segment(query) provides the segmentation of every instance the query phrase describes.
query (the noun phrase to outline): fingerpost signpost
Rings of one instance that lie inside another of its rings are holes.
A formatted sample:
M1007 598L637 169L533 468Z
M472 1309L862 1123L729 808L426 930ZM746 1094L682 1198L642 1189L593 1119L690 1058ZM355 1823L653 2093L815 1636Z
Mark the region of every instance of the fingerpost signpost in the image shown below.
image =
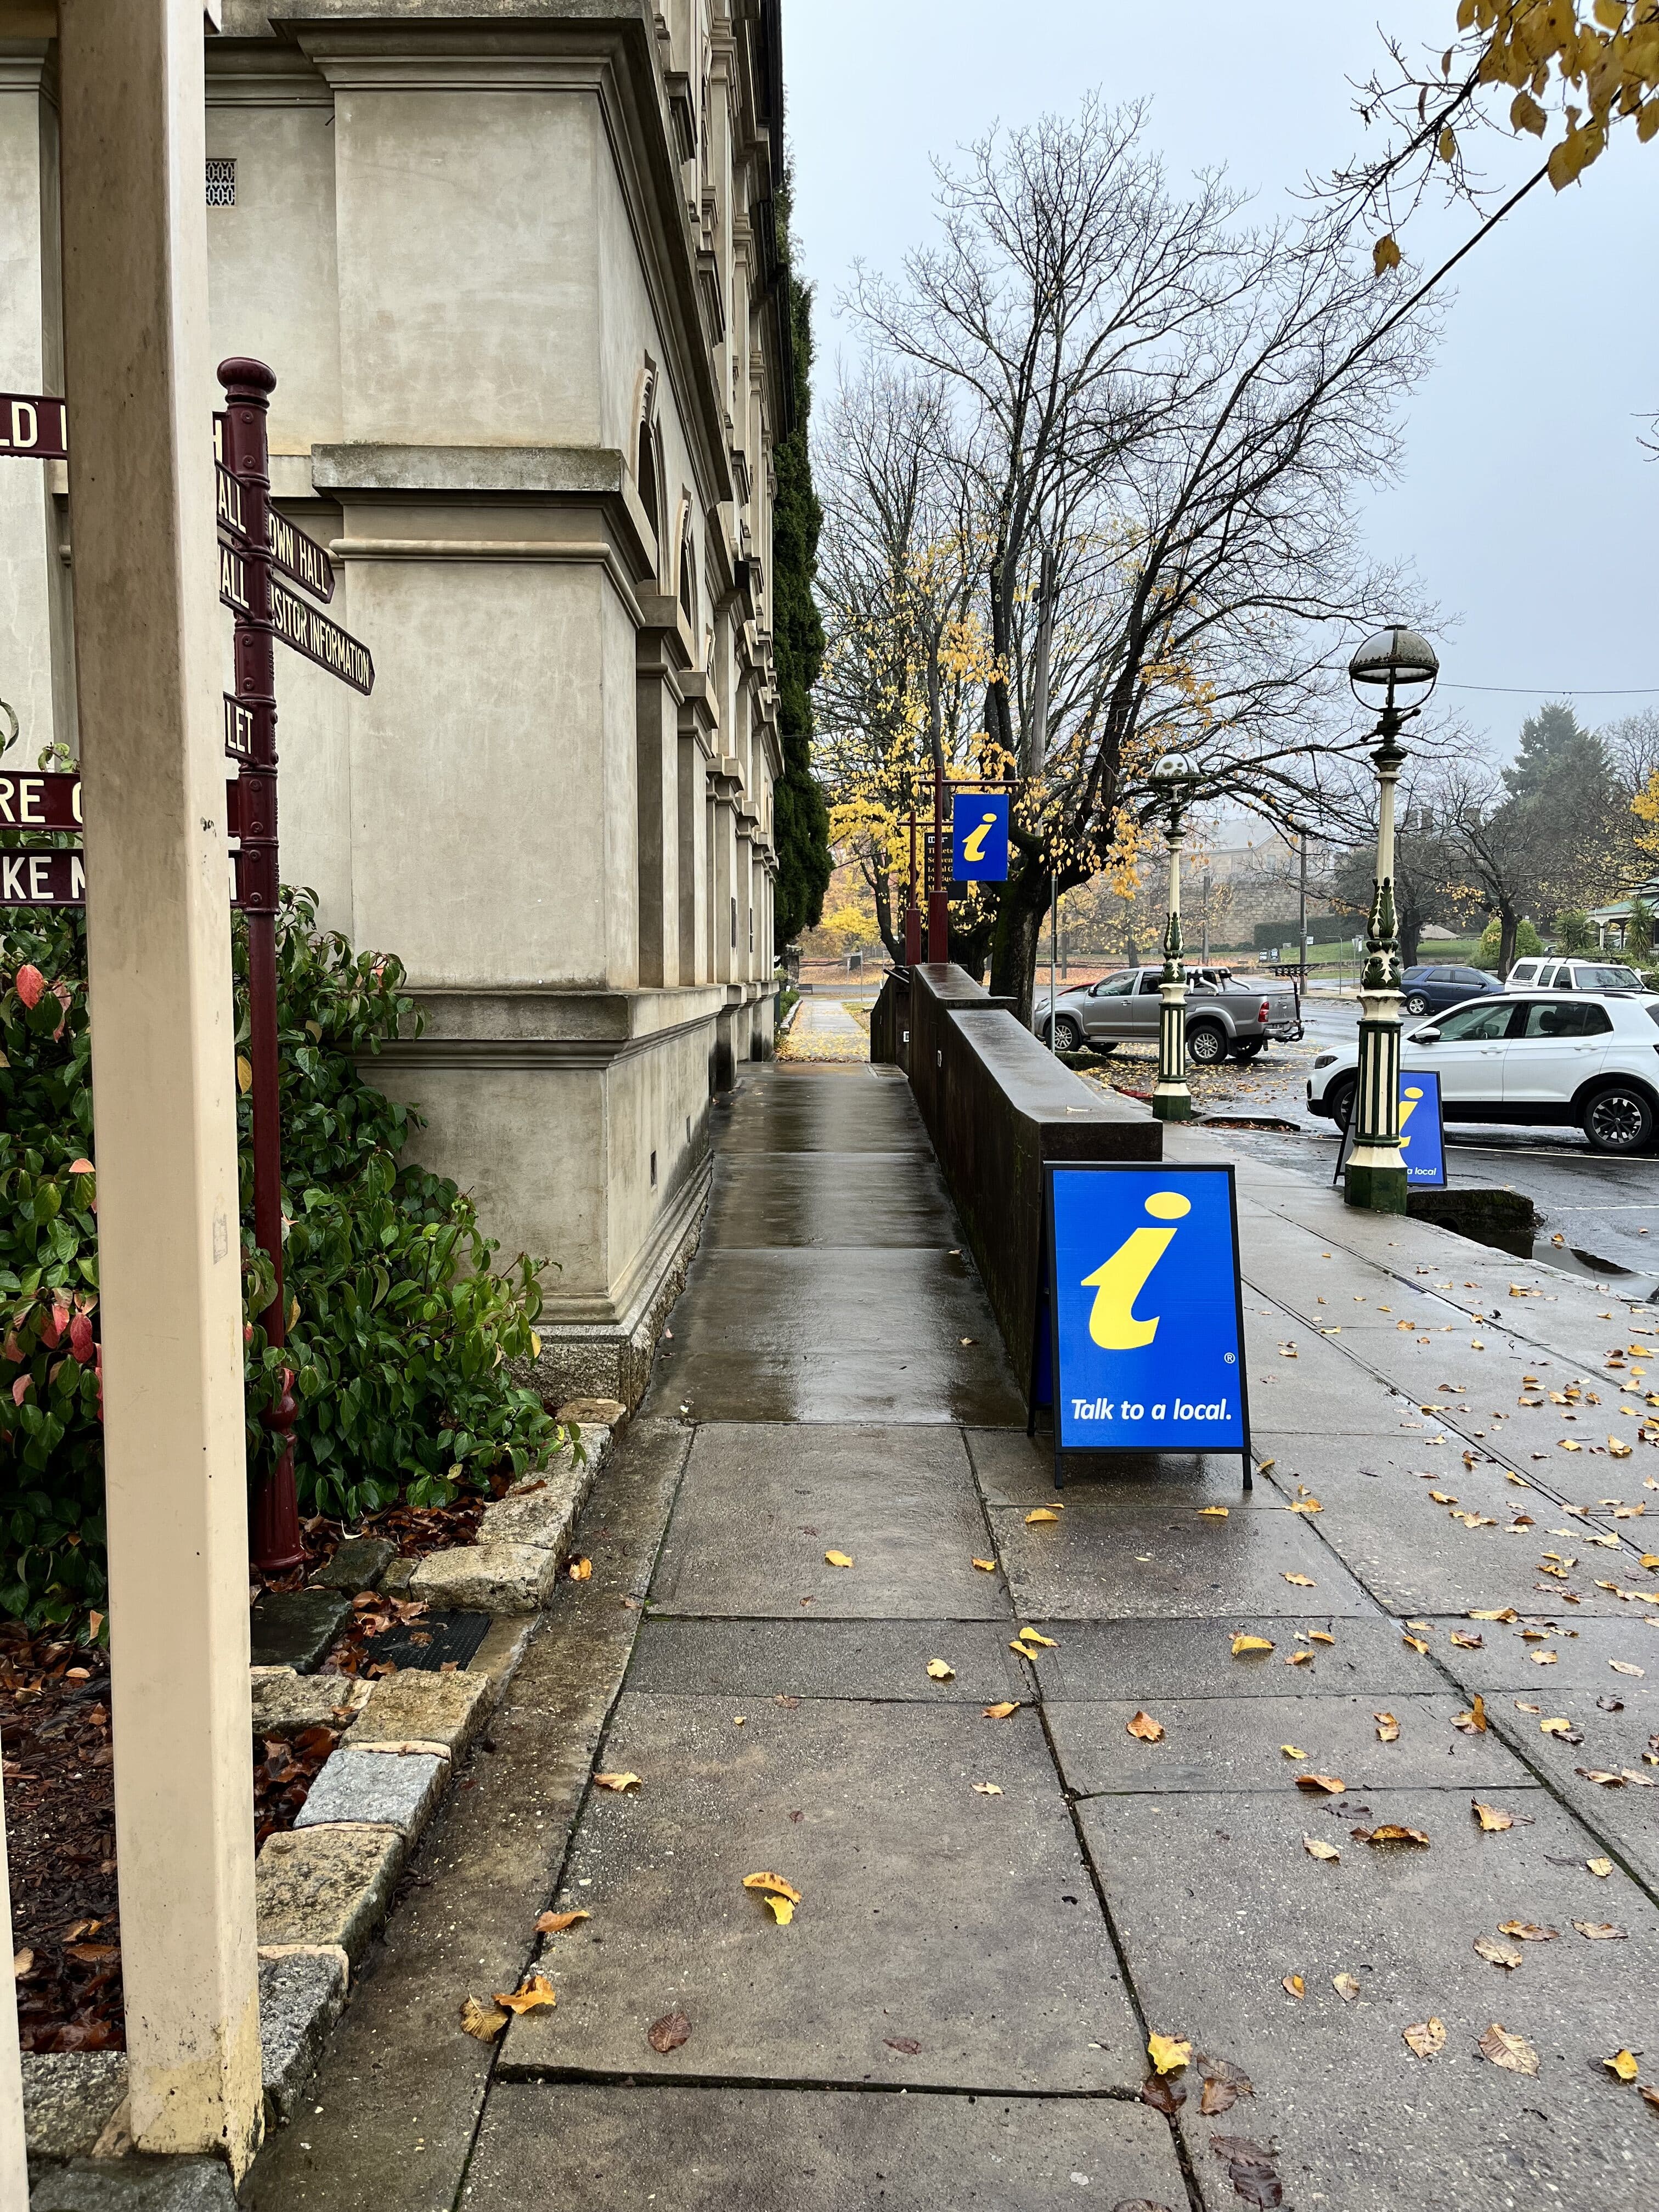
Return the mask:
M227 783L228 834L240 844L234 856L234 900L247 926L255 1235L275 1269L275 1293L261 1321L269 1343L280 1350L286 1343L287 1315L283 1279L276 932L279 901L274 641L278 640L367 696L375 678L369 650L280 580L328 603L336 589L333 565L325 549L270 508L266 418L276 378L263 362L236 356L219 365L227 406L214 420L220 599L234 615L233 690L223 696L224 750L239 770ZM288 1387L264 1418L271 1434L270 1462L254 1488L249 1546L255 1566L282 1573L303 1561L293 1464L294 1400ZM85 905L87 874L81 850L0 847L0 908L63 908ZM0 769L0 830L76 834L82 827L80 776L73 773ZM59 398L0 393L0 456L46 459L67 458L67 410Z

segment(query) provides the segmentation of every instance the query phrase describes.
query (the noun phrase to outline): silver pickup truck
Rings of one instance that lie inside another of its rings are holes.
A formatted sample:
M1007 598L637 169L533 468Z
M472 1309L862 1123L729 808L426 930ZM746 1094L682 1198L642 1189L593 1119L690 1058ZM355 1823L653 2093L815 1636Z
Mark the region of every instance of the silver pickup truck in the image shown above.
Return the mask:
M1186 1030L1187 1054L1198 1066L1215 1066L1231 1056L1242 1062L1254 1060L1271 1041L1292 1042L1304 1036L1296 985L1286 981L1234 977L1227 969L1188 969ZM1063 1052L1089 1049L1105 1054L1127 1042L1158 1041L1160 966L1122 971L1094 983L1060 993L1051 1039L1047 993L1039 994L1032 1023L1038 1035Z

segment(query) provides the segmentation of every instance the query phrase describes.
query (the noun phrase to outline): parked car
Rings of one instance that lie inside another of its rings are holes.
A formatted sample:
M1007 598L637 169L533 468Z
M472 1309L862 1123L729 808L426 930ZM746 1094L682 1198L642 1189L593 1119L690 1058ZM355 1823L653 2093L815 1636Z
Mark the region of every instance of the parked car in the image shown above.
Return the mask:
M1513 965L1504 988L1512 992L1539 989L1600 992L1644 991L1646 988L1640 975L1628 965L1581 959L1560 959L1547 956L1519 960Z
M1215 1066L1231 1056L1242 1061L1255 1058L1272 1039L1292 1041L1304 1034L1297 997L1293 984L1255 979L1231 979L1223 987L1200 980L1188 980L1186 1026L1187 1053L1197 1066ZM1090 1048L1106 1053L1127 1042L1156 1042L1158 1034L1160 966L1127 970L1059 994L1054 1022L1054 1041L1060 1052ZM1033 1026L1045 1041L1050 1041L1048 998L1045 993L1034 1008Z
M1407 969L1401 981L1406 1012L1414 1017L1443 1011L1483 993L1499 994L1504 987L1497 976L1472 967L1419 964Z
M1649 1148L1659 1127L1659 996L1589 993L1568 996L1489 994L1450 1011L1433 1023L1407 1030L1403 1040L1402 1072L1434 1071L1438 1076L1446 1121L1579 1127L1596 1151L1629 1155ZM1358 1045L1318 1054L1308 1085L1309 1109L1346 1127L1356 1090Z

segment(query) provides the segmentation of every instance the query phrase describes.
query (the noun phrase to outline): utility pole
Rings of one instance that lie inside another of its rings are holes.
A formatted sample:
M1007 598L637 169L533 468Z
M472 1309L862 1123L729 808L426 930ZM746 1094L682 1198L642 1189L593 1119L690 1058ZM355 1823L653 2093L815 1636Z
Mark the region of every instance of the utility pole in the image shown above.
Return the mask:
M1056 580L1054 556L1046 546L1040 559L1039 615L1036 642L1031 735L1029 754L1031 772L1039 772L1047 761L1051 659ZM1048 1024L1051 1051L1057 1054L1058 898L1057 872L1051 856L1050 970Z

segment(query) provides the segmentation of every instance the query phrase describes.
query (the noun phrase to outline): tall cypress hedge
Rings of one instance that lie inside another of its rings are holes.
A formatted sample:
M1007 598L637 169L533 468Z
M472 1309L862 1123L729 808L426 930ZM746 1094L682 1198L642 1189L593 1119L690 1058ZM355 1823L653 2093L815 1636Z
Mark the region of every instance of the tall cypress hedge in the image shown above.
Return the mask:
M812 590L822 510L814 489L808 441L812 349L811 289L795 275L790 243L788 187L786 180L777 199L778 236L793 339L793 426L774 451L777 489L773 525L774 644L780 691L780 729L784 771L775 792L775 843L779 866L775 890L775 940L780 950L818 921L832 869L827 807L810 767L813 726L811 693L823 658L824 637Z

